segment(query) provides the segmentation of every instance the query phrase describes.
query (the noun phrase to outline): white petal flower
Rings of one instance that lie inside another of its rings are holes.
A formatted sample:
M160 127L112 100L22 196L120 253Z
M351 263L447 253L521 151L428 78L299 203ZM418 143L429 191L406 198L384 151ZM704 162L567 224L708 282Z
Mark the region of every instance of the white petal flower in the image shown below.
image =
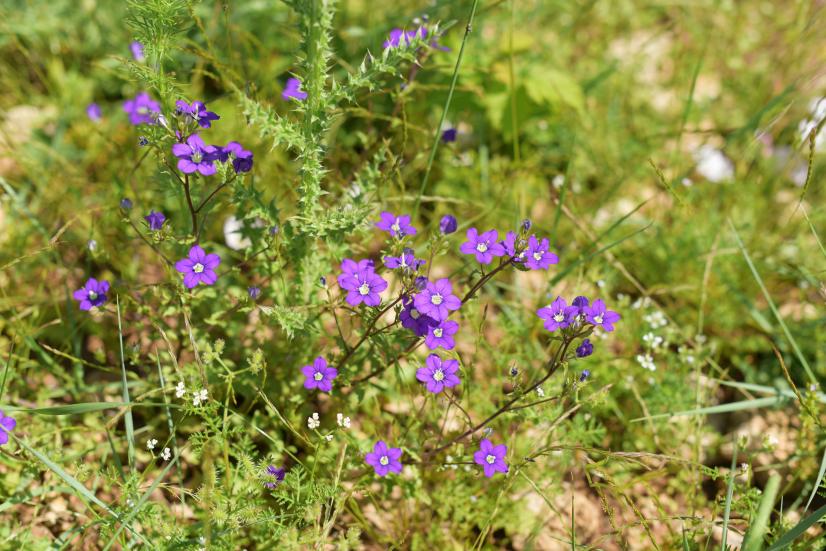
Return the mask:
M338 413L337 416L337 422L338 426L345 428L350 428L351 424L351 421L349 417L344 417L343 413Z
M180 398L184 396L186 392L185 384L181 380L177 385L175 389L175 394L177 398Z
M311 417L308 418L307 422L308 428L312 430L320 426L319 415L318 413L313 413Z
M155 446L156 446L158 441L155 438L147 440L146 445L149 450L154 450Z

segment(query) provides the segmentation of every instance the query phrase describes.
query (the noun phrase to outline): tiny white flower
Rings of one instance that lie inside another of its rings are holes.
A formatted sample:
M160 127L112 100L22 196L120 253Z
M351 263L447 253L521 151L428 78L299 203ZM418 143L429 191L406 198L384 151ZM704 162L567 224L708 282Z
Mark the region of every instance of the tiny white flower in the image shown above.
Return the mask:
M206 389L202 389L194 394L193 401L193 405L197 407L197 406L201 405L202 402L206 402L208 397L208 393Z
M561 174L557 174L552 180L552 184L555 189L559 189L563 187L565 182L565 176Z
M652 356L649 354L645 354L643 355L637 355L636 360L643 368L652 371L656 371L657 368Z
M779 439L773 434L769 434L764 437L763 442L763 446L768 449L772 450L776 449L779 444Z
M318 413L314 412L311 417L308 418L307 422L308 428L312 430L320 426L319 415Z
M87 245L89 250L93 252L97 249L98 245L97 241L93 239L92 239L88 241Z
M337 422L338 426L345 428L350 428L351 424L351 421L349 417L344 417L343 413L338 413L337 416Z
M333 437L333 434L327 434L329 435L325 435L325 439L328 441L332 441Z
M740 470L743 475L744 475L748 474L750 466L745 462L740 464Z
M169 461L171 457L171 451L169 447L165 447L162 452L161 455L162 459L166 461Z
M181 398L185 395L186 391L185 385L183 381L180 381L175 388L175 394L177 398Z
M146 445L149 450L154 450L154 449L157 444L158 440L153 438L148 440L147 439Z
M537 387L536 390L536 394L541 398L545 396L544 389L543 391L542 387Z
M599 288L604 288L605 286L605 281L601 279L598 279L596 283Z
M657 310L653 312L644 316L645 322L653 329L664 327L668 324L668 322L664 314L661 311Z
M711 146L704 145L694 152L694 157L697 164L696 168L697 172L707 180L714 183L725 181L731 179L734 175L734 165L722 151Z

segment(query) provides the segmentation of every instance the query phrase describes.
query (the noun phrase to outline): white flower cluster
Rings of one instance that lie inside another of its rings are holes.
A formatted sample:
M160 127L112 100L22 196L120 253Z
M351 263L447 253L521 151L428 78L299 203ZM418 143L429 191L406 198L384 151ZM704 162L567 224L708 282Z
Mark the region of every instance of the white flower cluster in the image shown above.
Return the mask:
M199 407L201 403L206 402L208 398L208 393L206 389L203 389L194 393L193 398L193 406Z
M350 428L351 426L351 421L349 417L345 417L342 413L338 413L337 416L337 423L339 427L346 428Z
M653 358L650 354L636 355L636 360L643 368L653 372L658 368L654 362Z
M653 350L658 348L664 344L664 338L651 332L649 332L644 335L642 339L645 344L649 348Z
M307 421L307 425L310 430L314 430L320 426L319 414L316 412L314 412L311 417L309 417Z
M668 322L664 314L660 310L656 310L644 316L644 320L652 329L656 329L664 327L668 324Z

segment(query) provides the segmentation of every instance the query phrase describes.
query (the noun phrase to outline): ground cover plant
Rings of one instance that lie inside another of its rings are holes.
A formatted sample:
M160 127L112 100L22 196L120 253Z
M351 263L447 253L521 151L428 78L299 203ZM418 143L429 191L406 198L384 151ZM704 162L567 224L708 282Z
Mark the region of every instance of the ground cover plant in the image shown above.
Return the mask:
M487 0L379 3L366 1L12 0L0 9L0 549L40 549L821 549L826 548L826 414L826 267L824 189L826 139L825 8L820 2L586 2Z

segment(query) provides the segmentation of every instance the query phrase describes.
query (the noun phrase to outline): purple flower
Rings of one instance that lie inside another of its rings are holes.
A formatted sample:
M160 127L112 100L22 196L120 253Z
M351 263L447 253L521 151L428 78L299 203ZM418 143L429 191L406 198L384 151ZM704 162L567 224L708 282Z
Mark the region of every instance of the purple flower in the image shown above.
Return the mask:
M324 392L330 392L332 389L332 381L337 377L338 373L337 368L329 367L325 357L319 356L314 361L312 365L304 365L301 370L305 377L304 386L307 389L317 389Z
M3 445L7 443L9 439L8 433L12 431L16 426L16 420L11 417L5 416L3 411L0 409L0 445Z
M136 61L141 62L145 60L144 49L142 44L138 41L132 41L130 45L130 49L133 56Z
M265 474L274 478L274 481L268 481L263 484L269 489L274 489L285 479L286 471L284 468L277 468L273 465L269 465L266 469Z
M400 460L403 451L399 448L389 448L384 441L380 440L375 443L373 450L365 455L365 462L373 467L377 475L381 477L385 476L390 472L401 473L402 469L402 464Z
M349 259L345 259L341 266L343 273L338 276L337 280L342 289L349 291L346 300L352 307L362 303L368 306L374 307L379 305L381 301L380 293L386 289L388 285L386 281L375 273L372 266L372 261L362 260L357 264Z
M383 259L385 266L391 269L401 268L403 270L408 270L417 271L421 265L425 264L426 261L415 258L413 249L405 248L402 254L398 257L393 257L387 256Z
M109 291L110 285L108 281L104 280L99 281L94 278L90 278L86 282L83 287L73 292L73 298L79 302L80 310L87 311L94 307L100 306L107 301L107 297L106 293Z
M579 378L579 381L580 383L585 382L590 375L590 371L588 370L583 370Z
M382 44L385 49L398 47L400 46L405 47L409 46L411 42L417 38L425 39L428 33L427 28L422 26L415 30L407 31L397 28L392 29L387 40Z
M160 212L155 211L151 210L148 216L143 217L149 225L150 230L155 231L161 230L164 223L166 219L164 215Z
M414 306L420 312L438 321L447 319L449 312L460 308L462 301L452 294L452 286L448 278L444 278L434 282L428 282L426 288L414 296Z
M123 198L120 202L120 208L124 210L130 210L133 206L133 205L132 201L128 198Z
M457 230L458 225L457 220L454 216L450 215L444 215L440 221L440 230L442 234L447 235L453 233Z
M444 320L436 325L429 327L427 335L425 339L425 344L431 351L441 347L447 350L452 350L455 346L455 342L452 336L459 330L459 323L449 320Z
M430 327L437 325L439 322L430 317L420 313L413 305L412 299L407 298L402 301L402 309L399 316L403 327L411 330L419 337L427 335Z
M537 310L537 315L544 320L544 328L551 332L557 329L563 329L567 327L574 321L578 311L576 307L572 306L568 306L566 300L561 297L557 297L550 305Z
M423 276L419 276L415 278L414 282L414 286L420 291L426 288L428 281L427 277Z
M216 169L213 163L217 157L217 151L215 147L206 145L198 134L193 134L186 139L186 143L177 143L172 146L172 152L178 159L177 167L183 172L187 174L198 172L205 176L215 174Z
M589 356L593 353L594 348L592 343L591 343L590 339L586 338L582 342L576 349L576 356L579 358L583 358Z
M397 216L387 211L383 211L380 216L380 220L375 224L377 228L388 232L394 237L401 238L407 235L416 235L417 231L410 223L412 218L408 215Z
M476 228L469 228L467 231L467 241L460 246L460 251L465 254L474 254L478 262L482 264L490 264L494 257L502 257L505 253L505 249L503 245L497 242L498 234L497 230L492 230L479 234Z
M442 142L446 143L455 142L457 135L457 130L454 128L450 128L443 131L441 138Z
M549 243L548 239L543 239L540 243L535 236L531 235L529 238L525 258L525 266L531 269L537 270L542 269L546 269L553 264L557 264L559 260L556 254L549 251Z
M297 78L289 78L286 83L286 85L282 93L282 98L285 100L296 99L294 100L302 101L308 97L307 93L301 90L301 81Z
M253 163L253 153L244 149L240 142L232 141L220 150L221 160L225 162L231 158L233 167L236 173L248 172L252 169Z
M532 224L531 220L526 218L522 221L521 226L522 230L526 232L529 231L532 226Z
M100 106L96 103L93 102L88 105L86 109L86 113L89 119L95 122L101 121L102 113Z
M430 354L427 358L424 366L418 369L416 373L416 379L425 384L428 391L435 394L442 392L446 388L451 388L460 384L460 380L457 374L459 367L458 361L453 359L443 360L436 354Z
M507 256L514 257L515 262L523 262L527 251L523 250L517 254L517 248L522 249L525 245L524 239L517 242L518 236L514 231L510 231L506 234L506 238L501 243Z
M503 444L495 446L487 439L483 439L480 443L479 450L474 453L474 462L483 467L484 475L489 478L493 477L496 472L508 473L508 467L504 460L507 453L507 446Z
M582 296L577 296L572 302L573 306L577 307L578 311L577 312L578 315L585 315L585 310L589 305L589 298Z
M159 103L151 99L147 92L140 92L134 98L124 102L123 109L129 116L130 123L134 125L147 124L155 124L153 114L159 114L161 110Z
M177 100L176 103L177 110L182 114L186 114L198 123L202 128L210 128L212 121L220 119L220 116L213 112L207 110L205 104L199 101L194 101L190 104L183 100Z
M584 309L586 320L590 323L596 326L601 326L605 331L610 332L614 329L613 324L620 320L621 316L617 312L608 310L607 309L603 300L597 298L591 306Z
M261 293L261 289L259 287L255 286L251 286L249 287L248 288L248 293L249 297L253 300L255 300L259 297Z
M217 280L217 275L215 271L221 260L218 254L206 254L204 250L198 245L194 245L190 250L188 254L188 258L181 259L175 265L176 270L184 275L183 283L189 289L196 287L200 282L208 286L214 284Z

